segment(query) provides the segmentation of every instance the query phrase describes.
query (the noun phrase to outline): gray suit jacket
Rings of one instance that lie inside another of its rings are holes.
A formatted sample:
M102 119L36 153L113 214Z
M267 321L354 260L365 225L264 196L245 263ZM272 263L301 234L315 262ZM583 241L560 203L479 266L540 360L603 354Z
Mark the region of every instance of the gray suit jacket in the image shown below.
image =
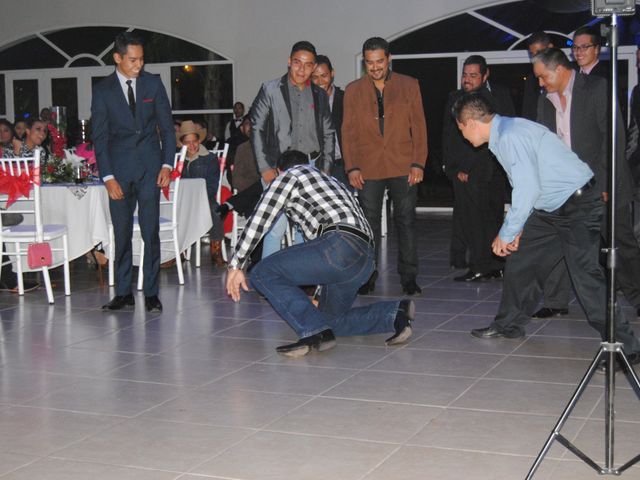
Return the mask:
M291 105L287 86L288 74L283 77L264 83L254 101L250 110L250 116L252 124L251 139L260 173L274 168L281 153L291 148ZM334 157L334 129L326 91L311 83L312 94L314 99L314 107L317 137L322 155L316 166L326 172L330 172Z
M608 166L610 157L609 150L609 99L607 81L598 76L576 73L572 94L571 109L571 124L570 129L572 150L584 161L590 166L594 173L597 181L596 187L602 192L608 192ZM617 157L617 202L621 206L632 200L632 191L631 176L628 165L625 159L625 133L620 112L618 110L618 120L620 127L617 131L616 147ZM548 127L551 131L556 132L556 111L551 101L547 99L545 95L540 95L538 103L538 122Z

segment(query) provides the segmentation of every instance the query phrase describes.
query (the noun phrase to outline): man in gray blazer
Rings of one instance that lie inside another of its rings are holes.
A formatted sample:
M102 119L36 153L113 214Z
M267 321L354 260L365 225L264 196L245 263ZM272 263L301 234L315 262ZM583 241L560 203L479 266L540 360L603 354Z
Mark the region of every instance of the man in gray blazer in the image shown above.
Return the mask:
M279 78L264 83L253 103L250 112L252 128L250 137L258 166L265 188L277 176L276 163L281 154L288 150L297 150L307 154L310 164L329 174L331 170L334 156L334 130L327 92L310 82L310 77L316 66L316 49L309 41L299 41L293 45L288 61L288 73ZM283 215L264 239L263 258L279 250L281 238L286 228L286 220Z
M595 175L596 186L604 202L608 201L608 178L609 114L607 81L595 75L585 75L575 71L562 50L551 48L538 53L533 58L534 73L548 94L540 96L538 106L538 121L553 131L583 160L588 163ZM640 308L640 248L634 235L631 219L631 202L634 196L629 166L625 158L625 128L618 128L616 141L617 163L616 194L616 244L618 248L619 263L617 281L628 301ZM571 285L564 262L560 262L549 277L545 285L545 306L533 315L538 318L567 314ZM602 226L603 236L607 237L605 219ZM624 125L618 111L619 126Z

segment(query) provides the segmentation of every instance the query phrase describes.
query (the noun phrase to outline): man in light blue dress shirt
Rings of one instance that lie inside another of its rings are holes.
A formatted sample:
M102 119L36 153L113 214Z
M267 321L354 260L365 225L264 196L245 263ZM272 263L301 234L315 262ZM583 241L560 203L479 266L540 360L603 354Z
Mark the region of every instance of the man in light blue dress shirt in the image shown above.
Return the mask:
M545 127L525 119L502 117L494 113L487 101L474 92L460 98L453 107L453 114L464 137L476 147L488 142L490 149L504 169L513 188L512 205L498 234L491 245L495 255L506 257L504 284L499 311L492 324L485 328L472 330L472 335L479 338L519 338L524 336L525 328L540 299L544 280L551 270L564 257L579 300L585 312L588 321L605 339L606 309L606 284L604 272L598 262L600 225L605 206L600 200L600 192L592 188L595 184L592 170L553 133ZM616 317L616 337L622 343L631 363L640 363L640 345L624 316L618 309Z

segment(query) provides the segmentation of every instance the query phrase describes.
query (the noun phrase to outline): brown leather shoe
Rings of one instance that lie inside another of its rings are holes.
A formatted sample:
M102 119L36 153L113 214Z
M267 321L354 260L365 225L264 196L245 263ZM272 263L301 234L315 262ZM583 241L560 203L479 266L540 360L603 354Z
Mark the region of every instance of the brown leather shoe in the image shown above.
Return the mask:
M219 268L224 268L228 264L224 260L222 256L222 241L211 241L210 246L211 260L214 265Z

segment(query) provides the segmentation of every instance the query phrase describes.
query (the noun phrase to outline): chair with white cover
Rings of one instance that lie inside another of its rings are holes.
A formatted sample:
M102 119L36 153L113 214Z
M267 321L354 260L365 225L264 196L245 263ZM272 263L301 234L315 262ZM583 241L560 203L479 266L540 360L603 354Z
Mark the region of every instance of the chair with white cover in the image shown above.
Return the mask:
M70 282L67 225L43 224L42 216L40 186L41 179L40 168L40 150L36 149L33 157L7 158L0 158L0 174L4 177L12 177L13 185L22 184L23 191L28 191L28 198L18 198L14 195L16 206L10 213L18 213L24 216L28 223L10 226L2 226L2 215L0 215L0 251L3 245L13 245L13 250L8 249L3 255L16 258L15 264L18 281L18 295L24 295L24 289L22 259L27 257L28 248L29 244L45 242L49 243L60 240L63 246L51 247L53 261L51 265L39 267L44 280L48 301L53 305L54 299L49 272L50 268L63 266L65 295L70 295ZM0 202L7 202L9 195L3 192L0 196ZM33 218L33 224L29 224L29 217ZM9 213L3 210L2 214Z
M219 142L213 150L209 151L214 154L218 160L220 172L216 196L216 202L221 206L221 195L225 180L225 172L227 156L229 148L229 144ZM208 233L195 242L196 251L195 266L200 268L201 264L201 239L207 236ZM228 256L226 250L225 243L223 240L222 247L222 255L224 260L228 262Z
M168 216L160 216L159 221L159 230L161 235L164 232L171 232L166 238L160 237L161 249L163 243L172 243L170 250L175 258L179 282L180 286L184 284L184 276L179 244L178 237L178 224L179 220L177 216L180 180L186 154L187 147L183 146L180 151L175 155L174 162L174 167L171 176L171 182L167 191L166 189L161 193L160 200L160 204L161 212L166 211L170 212ZM144 278L143 274L144 252L144 243L142 239L137 215L135 215L133 221L133 234L140 236L140 244L137 289L142 291ZM110 239L108 252L109 262L109 286L115 285L114 270L115 245L113 227L109 224L109 235Z

